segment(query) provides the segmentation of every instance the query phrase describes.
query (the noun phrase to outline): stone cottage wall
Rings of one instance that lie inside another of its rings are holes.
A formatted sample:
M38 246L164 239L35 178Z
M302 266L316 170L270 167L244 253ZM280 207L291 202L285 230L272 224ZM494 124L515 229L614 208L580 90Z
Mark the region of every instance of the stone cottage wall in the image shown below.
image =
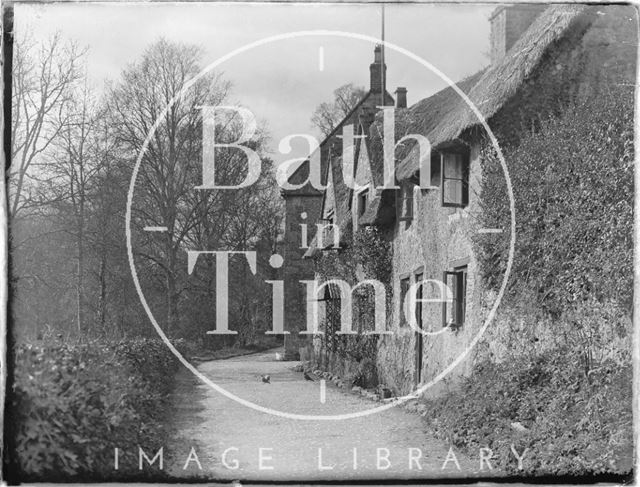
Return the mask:
M469 256L466 321L463 329L424 339L423 383L434 378L469 345L480 329L496 296L495 291L483 289L472 249L471 239L474 229L474 213L478 211L481 172L477 143L472 152L470 205L464 210L454 210L440 207L440 191L417 192L413 223L406 230L399 222L394 241L394 272L393 277L394 301L392 323L397 333L382 340L378 355L378 367L382 382L404 394L415 388L415 333L409 328L398 329L400 304L400 279L408 274L414 276L417 268L424 265L424 278L441 279L441 272L453 260ZM489 122L504 147L517 144L522 131L531 129L541 117L558 114L562 106L581 97L597 95L617 84L633 84L635 69L635 53L637 48L635 12L627 6L593 7L591 24L585 30L584 23L578 24L566 37L551 48L536 71L517 93ZM500 361L521 355L535 353L554 347L564 324L558 323L529 305L524 296L521 302L508 307L501 304L494 320L467 357L428 393L434 395L454 387L459 377L468 374L476 360ZM625 348L624 339L614 331L630 319L612 306L604 305L590 311L609 344L600 352L613 357ZM435 305L423 311L426 327L441 328L441 305ZM507 234L495 238L509 238Z
M453 262L468 258L467 303L465 325L457 331L446 330L438 335L423 336L422 384L432 380L464 351L481 325L480 300L480 290L476 284L476 265L471 246L470 234L476 230L473 215L478 209L478 192L481 181L479 158L479 146L472 146L470 157L470 179L469 206L464 209L442 207L440 190L422 190L414 188L414 219L410 222L397 222L393 244L393 300L390 324L394 334L382 339L378 355L378 368L381 381L399 393L408 393L414 389L416 376L416 333L409 325L400 327L400 279L411 275L411 283L415 282L416 271L421 270L424 279L442 280L442 272L452 267ZM442 330L442 303L424 303L423 308L423 324L425 331L436 332ZM452 377L465 373L470 367L467 360L462 367L457 367L439 387L451 381ZM436 295L425 288L423 292L425 298Z

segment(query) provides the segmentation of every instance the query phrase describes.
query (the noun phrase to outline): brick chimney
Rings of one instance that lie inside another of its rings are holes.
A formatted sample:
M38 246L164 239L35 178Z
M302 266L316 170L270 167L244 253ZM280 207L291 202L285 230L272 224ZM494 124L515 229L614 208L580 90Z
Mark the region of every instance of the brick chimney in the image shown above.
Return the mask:
M374 52L374 62L370 66L370 89L372 93L382 93L382 75L385 75L385 83L386 85L386 63L383 68L382 59L381 46L376 44Z
M533 22L538 15L547 7L543 4L517 4L515 5L505 5L497 7L492 14L490 18L491 28L490 40L491 56L491 63L494 64L504 56Z
M406 108L407 106L407 89L404 87L398 87L395 92L396 98L396 108Z

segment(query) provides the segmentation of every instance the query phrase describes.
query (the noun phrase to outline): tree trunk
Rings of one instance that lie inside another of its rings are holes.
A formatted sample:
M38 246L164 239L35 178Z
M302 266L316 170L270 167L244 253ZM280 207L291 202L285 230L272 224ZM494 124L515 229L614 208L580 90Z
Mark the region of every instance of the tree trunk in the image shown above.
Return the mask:
M106 263L107 259L106 254L106 249L104 245L103 247L101 257L99 275L100 288L99 303L98 314L99 312L99 321L100 327L103 332L103 334L107 335L107 330L105 329L106 315L106 293L107 289L106 274Z
M173 245L173 240L170 232L167 236L167 251L168 259L166 275L166 305L167 317L166 332L169 337L176 331L177 311L177 290L176 273L177 251Z
M83 288L84 284L83 280L84 270L84 258L83 225L82 222L79 226L77 245L77 264L76 287L77 324L78 332L80 339L84 338L85 329L83 304L84 302L84 293Z

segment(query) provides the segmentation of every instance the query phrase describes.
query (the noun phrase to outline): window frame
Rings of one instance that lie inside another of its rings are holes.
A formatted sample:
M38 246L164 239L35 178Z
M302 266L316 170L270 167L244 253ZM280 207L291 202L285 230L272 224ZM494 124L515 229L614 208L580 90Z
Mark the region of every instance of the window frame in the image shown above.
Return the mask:
M329 209L326 214L321 220L329 224L335 224L335 213L334 209Z
M414 187L412 183L402 183L399 190L397 199L398 221L401 222L405 221L409 222L413 220L414 214ZM403 214L405 207L404 203L406 200L408 202L406 214Z
M440 188L442 181L442 166L441 168L442 160L442 154L439 152L433 152L431 158L431 164L430 183L432 187Z
M358 219L363 216L366 211L370 199L369 197L370 189L368 185L366 187L360 190L356 194L356 213ZM364 196L364 204L361 205L362 201L361 200Z
M422 300L424 296L424 292L423 285L419 285L416 290L416 305L415 314L416 322L419 328L423 330L424 321L425 320ZM414 283L418 283L424 281L424 268L420 267L414 271Z
M411 286L411 274L400 276L399 285L400 289L399 295L400 299L399 308L400 312L399 327L408 327L408 321L405 312L405 303L406 297ZM406 287L403 291L403 283L407 283Z
M470 164L470 155L468 150L464 150L454 150L442 151L440 154L441 165L440 163L440 179L441 201L442 207L461 208L466 208L469 204L469 186ZM461 174L462 172L461 178L446 177L445 169L445 157L448 155L457 155L461 157ZM462 186L461 193L461 197L459 202L446 201L446 193L445 182L448 181L460 181Z
M468 269L467 265L463 265L443 272L443 283L449 287L449 276L453 276L454 289L451 289L452 293L452 303L443 299L442 308L442 324L443 328L449 327L454 330L458 330L464 326L466 318ZM449 304L451 303L452 315L450 324L447 309Z

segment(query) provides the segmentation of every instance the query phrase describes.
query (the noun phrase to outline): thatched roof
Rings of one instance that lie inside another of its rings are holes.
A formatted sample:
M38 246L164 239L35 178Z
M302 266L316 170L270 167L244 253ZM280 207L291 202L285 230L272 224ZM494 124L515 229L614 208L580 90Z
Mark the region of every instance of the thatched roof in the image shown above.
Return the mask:
M516 93L519 88L528 78L539 64L548 48L563 36L574 22L587 7L573 4L561 4L548 6L534 21L502 59L485 69L457 83L457 87L468 96L487 121L496 114ZM406 109L396 109L396 140L407 134L420 134L426 136L435 150L454 142L468 129L481 123L474 113L453 87L448 87ZM395 214L395 192L391 190L375 191L365 213L358 219L361 225L378 225L393 221ZM371 125L368 138L372 178L375 186L383 186L382 113L378 112L375 122ZM398 181L408 180L415 177L419 168L417 145L410 143L396 150L396 159L403 161L397 166L396 175ZM351 197L351 190L347 189L347 193L341 192L342 213L351 223L351 213L348 207ZM337 189L342 181L341 164L334 160L334 171L339 169L340 175L334 172L334 183ZM317 250L311 248L307 256L313 255ZM341 218L338 225L348 223Z
M349 205L349 189L344 181L344 176L342 170L342 156L336 156L330 160L326 168L327 172L331 169L333 185L331 189L334 193L334 211L335 225L338 227L340 234L338 239L341 246L346 245L352 224L352 214ZM322 237L323 249L318 249L318 235L316 234L309 245L309 250L302 256L306 258L311 257L317 254L319 250L330 248L334 245L334 233L332 229L325 229ZM331 190L327 187L323 200L323 207L321 211L324 211L324 203L326 200L326 191ZM325 176L325 182L329 176Z
M578 4L561 4L549 6L541 13L513 46L498 62L472 78L474 83L467 87L461 87L486 121L493 116L516 92L521 85L532 73L541 60L548 47L560 38L586 7ZM457 93L453 92L455 100L449 103L449 109L429 113L433 121L424 125L427 131L419 132L428 137L433 149L457 138L466 130L481 123L469 106ZM418 170L419 163L415 149L398 165L397 174L399 180L411 178ZM448 91L444 90L432 98Z
M351 122L354 117L363 107L368 102L373 98L375 104L375 97L381 98L381 94L369 90L362 98L336 126L320 143L316 151L320 154L321 174L326 174L327 154L331 145L336 142L337 135L341 134L344 126ZM291 173L286 175L288 181L292 184L301 184L308 178L310 162L315 154L309 154L309 158L301 164ZM307 194L321 196L322 192L315 188L309 183L302 188L295 190L284 190L280 193L284 196L299 194ZM394 105L394 99L389 93L385 91L385 96L386 104ZM324 179L323 184L327 181Z

